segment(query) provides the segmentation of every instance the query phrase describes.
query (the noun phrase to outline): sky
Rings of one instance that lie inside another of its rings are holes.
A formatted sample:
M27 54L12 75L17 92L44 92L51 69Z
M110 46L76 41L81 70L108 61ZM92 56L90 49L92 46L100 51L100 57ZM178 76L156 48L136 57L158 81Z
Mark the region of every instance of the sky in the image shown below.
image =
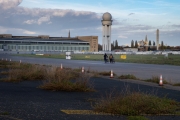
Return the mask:
M111 42L117 40L119 46L124 45L130 45L132 40L136 41L145 40L145 36L147 35L148 40L156 41L156 30L159 29L159 42L163 41L164 45L175 46L180 46L180 0L0 0L0 34L11 34L14 36L29 36L48 35L51 37L67 37L70 29L71 37L82 36L98 36L98 43L102 45L102 24L101 22L103 13L108 12L112 15L112 21Z

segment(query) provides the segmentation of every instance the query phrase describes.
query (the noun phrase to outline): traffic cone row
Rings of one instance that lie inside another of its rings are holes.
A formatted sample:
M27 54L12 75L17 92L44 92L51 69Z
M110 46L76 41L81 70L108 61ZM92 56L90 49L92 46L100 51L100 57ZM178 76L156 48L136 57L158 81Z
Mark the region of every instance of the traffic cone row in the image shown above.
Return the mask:
M160 74L159 86L163 86L162 74L161 76Z
M160 74L159 86L163 86L162 74L161 76ZM113 71L111 69L110 74L110 78L114 78ZM83 66L81 70L83 74L85 71ZM63 69L63 67L61 63L60 69ZM7 62L7 57L6 60ZM21 59L20 62L21 64ZM3 58L2 59L3 61ZM11 59L10 60L11 62Z
M2 60L8 61L7 57L6 59L3 58L0 60L4 61ZM12 59L8 60L11 61L11 60Z

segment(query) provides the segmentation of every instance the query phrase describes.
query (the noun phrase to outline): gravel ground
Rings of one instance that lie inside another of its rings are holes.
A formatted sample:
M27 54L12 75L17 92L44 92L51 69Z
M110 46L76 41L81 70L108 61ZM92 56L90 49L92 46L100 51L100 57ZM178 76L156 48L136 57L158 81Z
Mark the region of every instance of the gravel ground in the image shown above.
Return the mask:
M63 110L92 110L93 101L95 101L106 95L106 93L112 92L113 90L117 93L123 90L128 87L133 91L137 91L146 92L158 95L158 96L163 97L165 96L169 98L174 99L180 102L180 95L178 90L173 90L162 88L155 84L150 86L137 83L133 83L129 82L114 80L107 78L90 78L94 85L94 88L98 91L94 92L73 92L51 91L43 90L38 88L39 85L42 84L42 81L26 81L18 83L10 83L0 82L0 120L74 120L78 119L89 120L117 120L121 119L124 120L128 118L125 116L100 115L69 115L60 111ZM145 116L148 118L154 120L168 120L172 119L175 120L179 120L180 116Z

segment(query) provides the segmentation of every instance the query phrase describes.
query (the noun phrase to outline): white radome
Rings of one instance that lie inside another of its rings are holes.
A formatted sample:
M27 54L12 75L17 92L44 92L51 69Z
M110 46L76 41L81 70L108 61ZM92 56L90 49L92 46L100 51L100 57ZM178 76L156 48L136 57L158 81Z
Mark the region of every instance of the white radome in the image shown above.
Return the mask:
M102 19L105 21L111 21L112 19L112 17L110 13L108 12L107 12L103 14Z

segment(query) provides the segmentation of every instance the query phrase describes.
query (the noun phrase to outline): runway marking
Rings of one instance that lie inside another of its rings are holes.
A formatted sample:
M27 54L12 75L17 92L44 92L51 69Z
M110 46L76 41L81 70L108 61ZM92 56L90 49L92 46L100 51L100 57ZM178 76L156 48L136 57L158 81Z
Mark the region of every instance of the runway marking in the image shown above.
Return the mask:
M61 112L63 112L67 114L77 114L90 115L111 115L113 114L107 113L103 113L95 112L92 110L61 110Z

